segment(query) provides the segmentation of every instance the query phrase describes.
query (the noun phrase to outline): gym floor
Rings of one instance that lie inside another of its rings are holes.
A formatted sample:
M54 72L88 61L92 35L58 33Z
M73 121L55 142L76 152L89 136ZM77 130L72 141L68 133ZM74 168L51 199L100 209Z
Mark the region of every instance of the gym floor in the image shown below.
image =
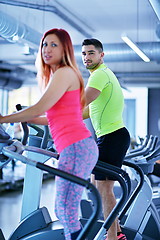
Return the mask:
M15 229L19 222L21 213L22 189L20 186L19 189L13 190L13 189L10 191L6 189L5 191L1 189L0 194L0 227L2 230L6 240L8 238L14 229ZM55 188L54 179L48 179L43 182L43 183L41 195L41 200L40 207L43 206L47 206L48 209L53 220L56 219L55 213L54 212L55 192ZM10 182L15 180L16 178L17 183L22 177L23 173L25 169L24 165L20 164L18 164L15 168L13 172L10 165L3 169L3 181L1 180L0 184L2 187L2 183L6 182L6 175Z

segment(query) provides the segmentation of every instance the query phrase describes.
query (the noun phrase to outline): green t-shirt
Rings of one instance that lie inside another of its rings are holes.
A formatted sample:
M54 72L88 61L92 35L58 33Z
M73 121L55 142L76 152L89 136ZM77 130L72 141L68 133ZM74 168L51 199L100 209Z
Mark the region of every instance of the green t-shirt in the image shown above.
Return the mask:
M96 70L92 72L90 76L88 81L87 86L90 87L97 89L101 92L99 96L92 102L89 105L90 116L92 123L93 126L96 133L97 137L103 136L104 135L115 131L123 127L124 127L123 119L122 117L124 105L124 99L121 87L118 80L114 74L105 64L101 64Z

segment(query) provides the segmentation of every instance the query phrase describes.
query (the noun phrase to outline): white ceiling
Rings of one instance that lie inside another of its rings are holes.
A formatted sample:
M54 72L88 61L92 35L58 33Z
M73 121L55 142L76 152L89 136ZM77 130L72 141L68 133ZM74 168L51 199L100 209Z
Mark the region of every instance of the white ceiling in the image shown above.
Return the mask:
M0 82L3 82L3 78L6 79L10 78L14 81L17 79L25 84L35 83L35 75L36 71L34 65L37 50L40 39L44 31L57 27L66 29L70 33L75 49L75 53L80 68L83 73L85 78L88 74L82 65L81 56L81 43L84 38L92 37L97 38L103 42L105 47L105 62L115 73L123 85L128 86L137 86L160 87L160 28L157 27L160 21L160 0L106 0L81 0L77 1L73 0L32 0L28 1L22 0L0 0L0 65ZM147 63L142 61L121 39L121 34L126 34L135 42L137 42L143 51L151 58L151 62ZM16 43L9 42L4 35L4 28L16 29L16 25L19 30L26 30L24 38ZM24 45L27 44L32 48L30 55L24 55ZM7 27L3 25L2 16L7 22ZM153 1L154 6L150 5ZM0 83L1 88L4 85ZM155 32L159 30L158 34Z

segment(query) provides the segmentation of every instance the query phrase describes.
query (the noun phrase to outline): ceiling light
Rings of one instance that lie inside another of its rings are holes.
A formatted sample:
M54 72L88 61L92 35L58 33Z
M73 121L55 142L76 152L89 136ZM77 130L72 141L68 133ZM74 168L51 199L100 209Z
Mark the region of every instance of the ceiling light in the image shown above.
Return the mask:
M29 48L28 44L25 44L23 48L23 54L26 55L30 55L30 46Z
M124 42L138 54L145 62L150 62L150 59L141 51L137 45L126 36L123 36L121 37Z
M12 39L14 41L18 41L19 40L19 36L18 35L14 35Z

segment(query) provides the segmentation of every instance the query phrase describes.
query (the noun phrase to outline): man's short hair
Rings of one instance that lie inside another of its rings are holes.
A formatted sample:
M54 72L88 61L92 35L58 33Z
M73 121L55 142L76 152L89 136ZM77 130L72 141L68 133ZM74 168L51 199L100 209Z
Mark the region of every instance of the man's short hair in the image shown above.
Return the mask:
M82 42L82 46L87 45L94 45L96 49L97 49L101 52L103 52L103 46L101 42L97 39L92 38L90 39L86 39Z

